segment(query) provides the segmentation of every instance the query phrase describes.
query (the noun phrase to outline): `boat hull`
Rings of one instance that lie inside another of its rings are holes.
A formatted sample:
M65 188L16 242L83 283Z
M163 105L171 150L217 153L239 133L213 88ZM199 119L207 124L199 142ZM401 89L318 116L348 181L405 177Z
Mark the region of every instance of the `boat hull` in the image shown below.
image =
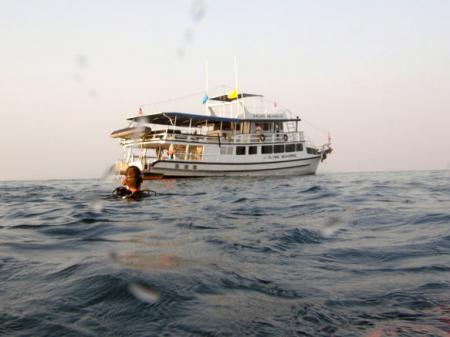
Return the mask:
M144 179L203 177L229 177L248 176L271 176L310 175L316 173L320 160L320 155L314 157L283 161L262 163L210 163L167 160L157 161L148 169L143 169Z

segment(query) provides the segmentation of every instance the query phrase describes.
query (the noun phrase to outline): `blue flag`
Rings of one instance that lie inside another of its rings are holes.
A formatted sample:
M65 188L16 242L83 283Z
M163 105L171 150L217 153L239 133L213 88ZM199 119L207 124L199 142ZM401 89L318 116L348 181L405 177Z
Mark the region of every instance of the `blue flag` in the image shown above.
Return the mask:
M202 104L206 104L206 103L209 99L208 95L205 94L202 99Z

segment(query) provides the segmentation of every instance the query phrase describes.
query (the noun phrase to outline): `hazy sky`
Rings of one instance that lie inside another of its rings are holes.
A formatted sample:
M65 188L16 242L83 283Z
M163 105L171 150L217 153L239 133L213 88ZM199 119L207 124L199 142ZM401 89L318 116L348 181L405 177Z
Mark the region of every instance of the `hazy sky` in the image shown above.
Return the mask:
M209 85L233 84L233 58L238 58L240 87L250 92L260 93L283 104L311 123L330 132L335 150L321 170L337 172L342 171L441 169L450 167L450 0L306 1L299 0L260 1L128 1L0 0L0 146L2 158L0 180L99 177L122 153L117 141L109 137L110 131L126 126L125 118L136 112L141 104L202 91L204 87L204 63L209 60ZM311 132L311 137L319 143L326 141L324 133Z

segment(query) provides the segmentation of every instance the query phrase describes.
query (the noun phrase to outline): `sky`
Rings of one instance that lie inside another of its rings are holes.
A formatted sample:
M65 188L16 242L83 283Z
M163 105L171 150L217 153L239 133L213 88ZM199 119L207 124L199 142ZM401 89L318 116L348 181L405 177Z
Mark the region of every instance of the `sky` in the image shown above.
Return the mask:
M0 148L2 157L0 180L97 178L123 154L120 145L108 135L113 131L126 126L126 118L136 113L140 105L203 91L205 86L205 61L209 62L209 86L234 84L234 57L238 62L239 87L248 92L261 94L287 107L304 120L305 132L319 145L326 142L326 133L330 131L334 152L321 167L321 172L341 172L450 169L450 0L398 0L358 1L354 0L212 1L204 0L138 1L0 0Z

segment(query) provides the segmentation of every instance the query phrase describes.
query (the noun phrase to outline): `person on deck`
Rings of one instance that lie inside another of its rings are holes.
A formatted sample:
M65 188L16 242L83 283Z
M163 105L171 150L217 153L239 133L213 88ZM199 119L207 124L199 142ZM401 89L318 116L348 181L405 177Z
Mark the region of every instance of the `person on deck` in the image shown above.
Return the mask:
M172 144L171 143L167 151L168 156L170 159L174 159L174 148Z

